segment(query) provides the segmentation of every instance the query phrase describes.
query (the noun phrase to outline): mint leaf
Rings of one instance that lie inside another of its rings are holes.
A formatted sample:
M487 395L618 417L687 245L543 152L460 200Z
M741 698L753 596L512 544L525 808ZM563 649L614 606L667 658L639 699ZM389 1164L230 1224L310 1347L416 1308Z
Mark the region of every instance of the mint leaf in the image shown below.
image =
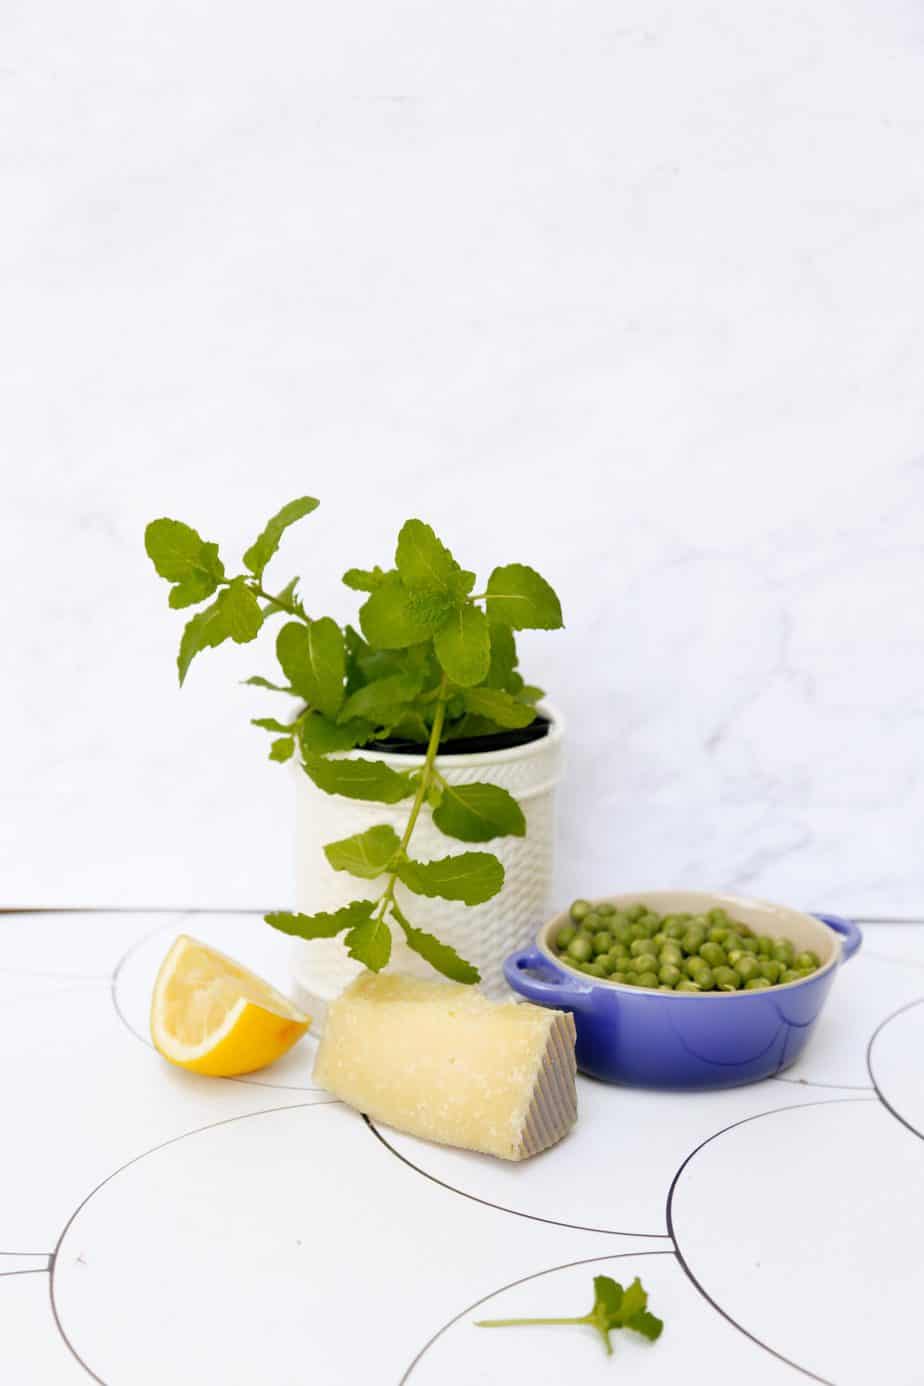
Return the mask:
M462 958L453 948L426 932L413 926L393 900L390 909L403 930L408 946L427 961L434 969L451 980L468 985L477 984L482 978L477 968Z
M269 760L276 762L284 762L290 760L294 752L295 743L293 737L288 736L274 740L271 746L269 754Z
M533 708L514 698L511 694L497 688L480 687L466 689L464 696L466 709L475 714L489 718L501 727L517 729L525 727L535 720L535 714Z
M245 577L236 577L221 592L216 601L227 627L227 633L235 643L247 643L253 640L261 629L263 617L255 595L246 584Z
M374 730L373 724L358 719L344 723L337 723L318 713L310 713L302 717L299 726L299 739L303 752L324 755L339 751L347 751L366 744L372 737Z
M365 570L354 568L347 570L342 577L342 581L347 587L358 591L373 592L383 583L386 575L380 567L376 566L373 570Z
M545 697L545 690L537 686L522 684L516 694L519 700L528 704L533 705Z
M177 661L180 685L183 684L193 658L207 648L215 648L230 636L226 610L222 606L220 598L194 616L186 625L182 636Z
M251 724L265 730L287 734L291 734L293 729L291 725L282 723L273 718L257 718L251 720Z
M413 793L407 774L399 774L380 761L363 758L329 760L315 754L305 753L304 767L309 776L322 791L347 797L387 803L396 803Z
M408 589L442 593L454 603L463 600L474 584L474 574L463 571L450 552L437 537L431 527L418 519L410 519L403 525L399 534L396 551L396 565L402 581Z
M171 588L168 598L169 606L174 609L180 609L196 604L212 595L217 589L219 580L215 573L204 570L193 571ZM216 545L207 545L206 548L213 549L216 561L218 552ZM222 565L217 561L217 568L221 569Z
M381 714L412 701L421 691L423 680L421 675L413 672L406 672L380 678L359 689L348 698L340 714L340 720L347 721L355 716L375 721L377 714Z
M532 568L522 564L513 564L496 568L489 579L487 589L488 611L492 620L503 622L516 630L529 628L544 629L555 629L563 626L562 613L558 597L546 580Z
M313 915L287 912L274 912L264 916L265 922L281 932L309 940L334 937L345 929L357 927L371 917L376 902L364 899L354 901L334 912L320 912Z
M373 879L382 874L400 847L400 839L391 825L377 825L361 833L326 845L323 850L328 861L333 868L364 879Z
M504 867L493 854L482 852L465 852L426 863L409 860L399 862L395 868L398 878L410 889L420 895L464 902L468 905L481 904L496 895L504 884Z
M468 604L456 609L435 636L434 645L440 664L452 682L462 686L476 685L486 677L490 664L490 636L488 619L478 607Z
M346 936L345 940L350 956L361 962L373 972L378 972L386 966L390 958L392 941L389 926L380 918L371 918L350 929Z
M478 782L466 785L444 784L441 802L433 811L433 823L445 834L466 842L485 842L497 837L507 835L521 837L526 835L526 821L520 805L504 788L490 784Z
M518 664L515 638L511 627L500 622L491 621L490 626L491 652L491 660L486 682L488 687L502 689L512 693L511 681Z
M619 1313L623 1322L646 1309L648 1297L637 1276L630 1285L621 1295L621 1301L618 1307ZM601 1289L601 1296L605 1296L608 1288L604 1285ZM600 1277L601 1280L607 1280L607 1277ZM595 1279L595 1290L598 1284Z
M326 617L307 623L289 622L280 629L276 643L277 658L291 684L308 703L329 717L335 717L342 703L345 660L343 637L339 626L330 618Z
M317 508L319 504L318 500L305 496L289 502L271 519L257 539L243 555L243 562L256 578L260 579L266 566L277 550L283 534L288 527Z
M261 676L252 676L243 681L244 685L250 686L254 686L291 695L295 695L297 691L292 688L274 683Z
M374 647L387 650L407 647L428 639L446 617L446 605L439 599L436 604L419 594L417 600L412 603L411 596L396 573L389 573L370 595L360 610L360 624L366 640Z
M663 1321L648 1311L644 1310L635 1314L627 1320L625 1326L641 1334L651 1341L656 1341L663 1331Z
M184 523L167 518L150 521L145 530L145 548L159 575L176 584L169 593L169 603L175 610L195 604L211 596L225 576L217 545L203 541L197 531Z

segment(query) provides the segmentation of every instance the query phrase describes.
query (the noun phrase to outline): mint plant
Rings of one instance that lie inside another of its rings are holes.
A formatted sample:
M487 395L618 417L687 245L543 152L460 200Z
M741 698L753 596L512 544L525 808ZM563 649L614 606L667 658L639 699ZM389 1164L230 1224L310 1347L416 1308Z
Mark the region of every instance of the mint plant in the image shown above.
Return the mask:
M349 954L375 972L387 966L394 927L400 928L409 946L441 974L460 982L477 983L480 973L449 946L410 922L394 897L398 881L415 894L478 905L503 888L504 868L493 852L466 850L424 863L409 853L414 831L425 804L442 834L468 844L482 844L504 836L525 836L526 822L520 805L505 789L488 783L451 786L436 767L439 747L454 739L528 727L543 690L525 683L518 669L515 632L524 629L557 629L563 625L559 600L549 583L529 566L511 563L494 569L483 590L473 594L475 574L462 568L427 523L411 518L400 529L393 568L348 569L343 583L364 596L357 629L306 613L295 578L273 594L264 587L264 573L288 527L317 508L318 500L303 496L282 507L243 555L243 571L229 578L217 547L185 523L163 517L149 523L144 544L158 574L170 582L169 605L176 609L200 607L183 629L177 663L181 686L196 655L227 642L251 643L274 618L287 618L277 630L275 649L281 672L273 679L253 675L246 683L299 699L299 712L288 721L266 716L253 723L273 735L269 758L282 763L298 755L305 772L323 792L392 805L411 800L403 833L384 823L324 847L330 867L367 881L385 878L381 892L329 913L270 913L265 920L279 931L309 940L344 935ZM396 736L419 744L425 760L421 768L399 772L377 759L337 756Z
M647 1309L648 1296L637 1276L627 1289L610 1277L602 1275L594 1277L594 1304L586 1315L574 1317L513 1318L498 1320L476 1321L476 1327L502 1327L532 1325L586 1325L592 1327L601 1337L608 1355L613 1352L610 1334L615 1330L627 1328L654 1342L663 1332L663 1322Z

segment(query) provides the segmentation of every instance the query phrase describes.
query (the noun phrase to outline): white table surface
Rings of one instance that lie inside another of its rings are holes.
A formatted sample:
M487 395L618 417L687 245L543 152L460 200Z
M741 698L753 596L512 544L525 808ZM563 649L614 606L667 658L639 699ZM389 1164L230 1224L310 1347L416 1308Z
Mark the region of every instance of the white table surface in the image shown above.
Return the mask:
M845 1386L916 1386L920 1382L918 1322L924 1275L920 1246L924 1183L924 924L869 922L863 950L841 973L807 1054L785 1076L720 1094L655 1094L579 1080L580 1119L574 1132L554 1150L517 1167L377 1128L312 1085L310 1036L277 1066L245 1080L205 1080L164 1065L146 1039L146 1013L154 971L173 937L183 930L212 941L285 987L287 944L251 913L11 913L0 917L0 1054L5 1078L0 1159L0 1380L22 1386L59 1386L94 1379L109 1386L252 1386L252 1382L461 1386L517 1380L664 1383L707 1380L714 1386L783 1386L813 1379ZM640 1274L666 1330L655 1347L619 1334L610 1361L590 1330L535 1328L488 1332L472 1326L477 1317L585 1313L599 1271L625 1281Z

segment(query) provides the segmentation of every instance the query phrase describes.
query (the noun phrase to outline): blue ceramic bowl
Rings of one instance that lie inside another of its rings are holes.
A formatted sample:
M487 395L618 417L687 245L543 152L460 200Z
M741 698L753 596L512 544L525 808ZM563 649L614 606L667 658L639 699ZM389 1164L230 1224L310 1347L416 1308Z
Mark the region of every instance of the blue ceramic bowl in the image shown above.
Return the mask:
M575 1018L577 1064L582 1071L606 1081L655 1088L680 1089L720 1088L752 1082L783 1071L795 1061L809 1040L840 964L854 955L863 939L855 923L832 915L812 916L768 903L703 892L655 891L606 897L620 908L642 899L661 915L676 912L703 913L718 906L756 931L790 939L799 951L812 950L820 957L821 967L806 979L766 989L725 993L660 992L589 977L560 964L548 941L570 918L564 913L541 929L534 946L511 954L504 964L505 977L514 991L539 1004L571 1012Z

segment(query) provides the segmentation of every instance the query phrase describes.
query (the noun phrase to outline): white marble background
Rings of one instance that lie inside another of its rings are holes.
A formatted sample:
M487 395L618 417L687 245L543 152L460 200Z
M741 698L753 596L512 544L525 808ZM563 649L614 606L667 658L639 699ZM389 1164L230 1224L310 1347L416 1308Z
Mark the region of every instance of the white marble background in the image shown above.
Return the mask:
M731 0L514 0L510 3L348 0L341 3L9 0L0 13L0 455L3 469L2 904L264 905L291 900L292 785L247 722L268 700L234 681L270 664L249 648L204 655L178 694L173 659L181 622L141 551L144 521L163 512L189 520L237 554L279 503L306 490L324 503L291 537L275 568L280 583L301 569L311 609L347 615L342 568L388 559L392 534L410 513L429 518L469 567L519 560L540 566L561 590L568 630L523 640L530 678L549 687L570 722L570 762L562 799L559 892L652 885L728 886L810 907L898 914L924 913L924 778L924 14L913 0L788 0L762 7Z

